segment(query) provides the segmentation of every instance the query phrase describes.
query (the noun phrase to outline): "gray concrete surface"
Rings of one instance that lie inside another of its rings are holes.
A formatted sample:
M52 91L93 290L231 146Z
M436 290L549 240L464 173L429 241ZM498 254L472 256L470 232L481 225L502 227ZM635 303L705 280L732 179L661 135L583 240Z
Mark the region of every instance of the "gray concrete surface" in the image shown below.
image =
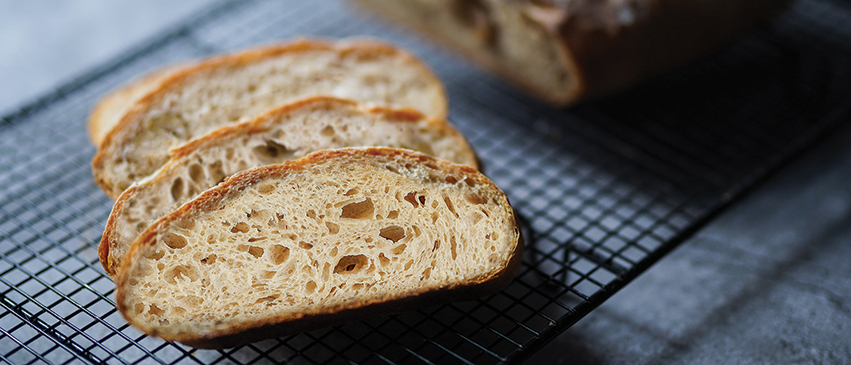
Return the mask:
M530 359L527 363L586 364L624 364L819 363L830 364L851 363L851 216L851 130L846 128L709 226ZM193 12L209 5L210 0L123 2L101 0L33 1L0 0L0 82L0 114L9 111L117 54Z
M851 364L851 183L851 128L845 128L707 227L531 358L529 364L788 364Z

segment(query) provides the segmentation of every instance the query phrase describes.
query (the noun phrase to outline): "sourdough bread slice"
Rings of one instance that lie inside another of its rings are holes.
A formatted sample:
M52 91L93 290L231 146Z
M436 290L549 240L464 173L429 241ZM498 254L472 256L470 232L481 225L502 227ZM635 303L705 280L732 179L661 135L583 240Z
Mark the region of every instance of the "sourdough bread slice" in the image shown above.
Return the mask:
M360 102L416 109L429 116L445 120L447 103L442 84L425 65L409 54L390 45L364 40L341 41L336 43L306 40L284 45L258 49L211 59L173 74L156 89L138 101L105 137L93 162L93 172L96 181L113 200L134 182L151 174L169 160L169 150L214 130L222 125L251 120L268 109L308 97L324 95L350 99Z
M476 156L465 139L443 120L429 119L413 110L394 110L381 107L366 108L350 101L325 97L316 97L273 110L253 121L223 127L172 151L172 159L153 175L127 189L115 203L99 247L100 260L110 277L116 275L122 259L136 237L157 219L175 210L198 194L219 183L226 177L245 169L297 159L317 150L343 147L376 146L411 149L453 162L476 167Z
M134 104L147 94L155 90L165 81L179 70L186 68L189 64L180 64L166 67L152 72L136 80L130 82L111 92L102 98L93 109L90 115L88 126L89 137L95 146L100 146L107 133L118 124L121 119Z
M117 284L117 307L129 322L147 334L201 348L227 347L352 320L379 313L385 314L457 299L466 299L495 292L507 285L518 267L523 247L514 212L502 190L475 169L405 150L384 148L350 148L320 151L299 160L243 171L204 193L148 228L133 244L120 269Z

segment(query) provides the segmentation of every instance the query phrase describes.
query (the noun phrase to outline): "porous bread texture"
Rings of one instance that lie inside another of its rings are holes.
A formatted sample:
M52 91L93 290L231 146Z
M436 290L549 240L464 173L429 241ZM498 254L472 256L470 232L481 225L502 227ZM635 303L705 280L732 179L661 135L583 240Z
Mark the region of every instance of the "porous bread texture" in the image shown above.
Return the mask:
M523 246L514 213L502 191L475 169L405 150L382 148L323 150L299 160L243 171L156 222L135 241L119 272L117 283L117 307L129 322L146 333L198 347L226 347L361 317L375 307L389 313L439 301L492 293L507 285L519 264Z
M93 109L90 115L88 126L89 136L94 145L99 147L107 133L118 124L121 119L134 104L147 94L155 90L165 81L179 70L188 67L188 64L180 64L166 67L155 71L125 85L103 97Z
M351 99L359 102L415 109L431 117L446 119L447 103L442 84L426 66L408 53L386 44L362 40L328 42L304 40L290 44L259 49L212 59L176 73L153 92L138 101L104 139L93 161L93 172L96 181L113 200L134 182L151 174L169 160L168 151L223 125L251 120L268 109L308 97L324 95Z
M464 138L443 120L430 119L415 111L361 106L351 101L326 97L316 97L272 110L255 120L221 128L174 151L171 160L153 175L123 192L114 206L100 244L99 254L102 265L111 277L116 275L122 259L136 237L157 219L176 209L200 193L222 181L225 177L246 169L300 158L312 152L323 149L365 146L382 146L415 150L456 163L477 167L476 155Z

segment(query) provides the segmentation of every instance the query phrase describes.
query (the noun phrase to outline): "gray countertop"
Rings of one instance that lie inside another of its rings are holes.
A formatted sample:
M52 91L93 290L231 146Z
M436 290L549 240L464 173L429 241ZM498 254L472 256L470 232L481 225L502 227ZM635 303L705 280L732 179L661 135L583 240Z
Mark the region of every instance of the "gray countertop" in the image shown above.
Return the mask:
M827 363L851 363L851 174L851 128L845 128L815 148L704 229L531 358L528 363ZM0 0L0 81L0 111L5 114L105 61L209 4L211 0L123 2L73 0L28 2Z

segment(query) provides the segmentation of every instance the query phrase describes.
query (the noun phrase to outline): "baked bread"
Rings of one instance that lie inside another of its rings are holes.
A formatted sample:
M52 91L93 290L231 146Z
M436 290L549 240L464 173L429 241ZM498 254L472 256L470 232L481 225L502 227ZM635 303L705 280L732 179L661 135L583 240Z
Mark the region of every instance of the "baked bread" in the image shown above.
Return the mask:
M509 283L520 262L522 245L515 215L502 191L477 170L406 150L383 148L350 148L318 151L299 160L247 170L237 174L154 223L133 244L120 269L117 281L117 306L126 320L147 334L201 348L229 347L357 319L372 314L386 314L451 300L475 297L495 292Z
M89 137L95 146L99 146L105 136L121 119L132 106L143 97L158 88L162 83L179 70L188 67L188 63L166 67L155 71L129 83L103 97L93 109L90 115L88 126Z
M343 41L335 43L305 40L282 46L274 46L211 59L173 74L155 90L136 102L104 139L93 161L93 172L96 181L111 198L115 199L133 182L151 174L168 161L170 150L226 124L251 120L268 109L311 96L325 95L340 97L362 102L416 109L431 117L446 119L447 104L442 84L427 67L412 56L389 45L363 40Z
M217 184L226 177L245 169L297 159L321 149L364 146L382 146L415 150L457 163L477 167L476 156L465 139L443 120L429 119L415 111L407 110L400 111L380 107L366 108L349 101L325 97L316 97L273 110L253 121L223 127L172 151L172 159L154 174L124 191L114 205L99 247L100 260L110 277L116 275L122 259L137 236L159 218L175 210L198 194Z
M487 68L507 78L553 104L567 105L586 97L600 96L626 88L650 77L714 51L777 13L788 4L790 0L408 0L353 0L370 10L431 36L463 53Z

